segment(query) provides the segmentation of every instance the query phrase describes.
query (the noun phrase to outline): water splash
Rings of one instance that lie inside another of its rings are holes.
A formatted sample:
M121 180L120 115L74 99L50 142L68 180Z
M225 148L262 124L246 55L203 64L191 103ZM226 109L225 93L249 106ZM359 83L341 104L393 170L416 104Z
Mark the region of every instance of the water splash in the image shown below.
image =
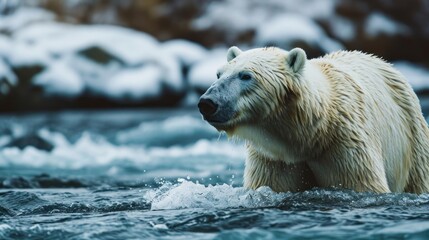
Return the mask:
M277 193L273 191L268 187L262 187L256 190L251 190L240 187L233 187L227 184L217 185L209 185L207 186L182 179L181 178L180 183L176 184L166 183L158 189L148 191L144 196L145 200L151 203L151 210L172 209L201 208L213 209L236 208L254 208L278 206L290 193Z

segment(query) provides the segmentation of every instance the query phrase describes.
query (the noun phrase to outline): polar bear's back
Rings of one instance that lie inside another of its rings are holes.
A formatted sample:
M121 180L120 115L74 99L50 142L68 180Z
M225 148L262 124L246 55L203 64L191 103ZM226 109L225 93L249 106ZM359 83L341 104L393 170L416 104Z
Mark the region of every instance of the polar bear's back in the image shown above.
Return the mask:
M344 101L339 100L344 107L356 113L355 118L359 118L360 124L354 125L354 131L360 132L366 137L365 141L382 149L382 160L384 165L389 186L391 191L402 191L406 186L411 166L416 139L429 138L427 131L421 131L421 125L426 123L421 112L418 99L406 79L392 65L377 57L356 51L339 51L315 60L316 63L322 64L327 63L335 70L330 70L343 78L331 82L340 93L337 97L344 98Z

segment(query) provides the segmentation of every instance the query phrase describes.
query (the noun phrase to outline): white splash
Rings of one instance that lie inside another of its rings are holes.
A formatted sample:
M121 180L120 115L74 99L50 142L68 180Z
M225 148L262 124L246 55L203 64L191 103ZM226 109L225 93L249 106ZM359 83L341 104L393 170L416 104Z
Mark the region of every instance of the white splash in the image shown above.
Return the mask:
M211 209L215 208L219 209L230 208L252 208L276 206L280 204L290 193L277 193L273 191L268 187L262 187L256 190L251 190L240 187L233 187L227 184L217 185L209 185L207 186L182 179L179 179L181 183L173 185L170 183L166 183L157 190L151 190L145 193L144 197L146 201L151 202L151 210L174 209L199 208L204 208Z

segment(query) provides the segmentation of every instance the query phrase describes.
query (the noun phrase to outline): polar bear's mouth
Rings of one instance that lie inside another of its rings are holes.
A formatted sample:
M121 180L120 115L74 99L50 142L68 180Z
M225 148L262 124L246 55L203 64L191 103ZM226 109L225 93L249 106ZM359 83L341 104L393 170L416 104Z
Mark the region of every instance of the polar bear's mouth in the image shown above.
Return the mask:
M224 127L230 125L230 123L229 125L230 120L224 121L213 120L209 120L205 119L209 124L215 127Z
M239 113L235 112L234 113L231 118L225 121L221 121L216 119L206 119L204 118L208 123L214 127L219 131L230 131L234 129L237 123L237 119L239 118Z

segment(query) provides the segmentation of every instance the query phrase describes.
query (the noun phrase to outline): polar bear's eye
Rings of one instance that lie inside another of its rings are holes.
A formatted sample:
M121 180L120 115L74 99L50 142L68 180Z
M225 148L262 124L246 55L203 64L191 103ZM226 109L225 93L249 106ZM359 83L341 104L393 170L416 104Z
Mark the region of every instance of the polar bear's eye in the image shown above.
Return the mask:
M240 80L245 80L243 81L250 80L252 78L251 74L246 72L240 72L239 75Z

